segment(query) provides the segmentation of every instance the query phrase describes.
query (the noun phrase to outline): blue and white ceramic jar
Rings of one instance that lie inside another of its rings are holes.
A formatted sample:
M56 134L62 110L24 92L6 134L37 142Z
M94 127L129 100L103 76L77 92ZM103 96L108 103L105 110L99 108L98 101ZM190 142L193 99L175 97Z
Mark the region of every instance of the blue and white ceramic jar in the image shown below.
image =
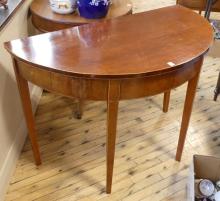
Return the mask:
M102 18L106 16L108 12L110 1L108 0L79 0L77 1L78 9L80 16L90 19L93 19Z

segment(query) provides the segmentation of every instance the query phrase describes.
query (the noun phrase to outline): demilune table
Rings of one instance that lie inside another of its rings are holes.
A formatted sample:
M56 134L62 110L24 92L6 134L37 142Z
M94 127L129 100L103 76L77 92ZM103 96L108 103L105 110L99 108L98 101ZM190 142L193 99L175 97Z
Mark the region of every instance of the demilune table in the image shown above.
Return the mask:
M98 100L107 101L107 185L106 189L107 193L111 192L115 147L118 107L119 101L151 96L168 91L181 85L186 82L188 83L178 145L176 155L176 160L180 161L192 109L192 107L204 55L208 51L213 39L213 33L208 21L203 18L199 15L188 9L180 6L173 6L136 14L120 17L116 19L102 21L67 29L13 41L5 43L5 47L13 57L14 69L26 119L35 160L37 165L41 164L40 152L37 141L37 137L28 86L29 81L49 91L64 95L65 96L88 100Z

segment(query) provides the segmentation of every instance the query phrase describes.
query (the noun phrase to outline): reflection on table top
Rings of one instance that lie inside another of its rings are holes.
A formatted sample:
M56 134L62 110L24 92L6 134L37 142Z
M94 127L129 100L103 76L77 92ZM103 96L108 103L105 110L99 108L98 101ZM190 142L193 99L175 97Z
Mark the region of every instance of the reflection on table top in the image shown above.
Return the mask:
M173 6L122 17L116 19L93 23L81 26L36 36L20 40L13 41L6 44L6 48L14 55L25 61L43 68L48 68L52 71L57 71L66 74L78 76L104 78L105 77L115 78L118 77L134 77L154 74L159 72L172 71L174 67L176 68L180 65L194 59L205 52L209 47L212 40L212 30L210 24L203 18L189 9L179 6Z

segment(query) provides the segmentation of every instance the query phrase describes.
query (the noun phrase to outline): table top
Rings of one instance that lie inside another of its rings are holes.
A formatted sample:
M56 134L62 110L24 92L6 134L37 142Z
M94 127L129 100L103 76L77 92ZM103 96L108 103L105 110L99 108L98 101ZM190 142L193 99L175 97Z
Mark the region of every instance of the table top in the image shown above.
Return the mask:
M101 21L50 33L43 34L23 39L19 39L5 43L6 49L14 56L37 67L56 72L72 76L95 78L131 78L157 74L163 72L169 72L194 59L205 53L209 48L213 40L213 32L209 23L202 17L189 9L177 5L175 6L167 7L141 13L121 17L110 20Z
M79 16L77 12L71 13L73 14L64 15L58 14L53 12L50 7L49 2L49 0L34 0L31 5L30 8L32 14L37 15L37 16L49 21L67 24L73 24L73 26L82 24L86 24L92 22L97 21L97 19L87 19ZM106 17L101 19L109 19L125 15L132 13L132 5L130 0L113 0L108 13Z

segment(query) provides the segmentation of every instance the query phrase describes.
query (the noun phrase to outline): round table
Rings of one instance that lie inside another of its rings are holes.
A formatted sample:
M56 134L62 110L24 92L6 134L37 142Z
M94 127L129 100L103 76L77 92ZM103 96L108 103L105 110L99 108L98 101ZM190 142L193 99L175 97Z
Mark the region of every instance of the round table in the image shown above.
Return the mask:
M34 0L30 6L30 10L32 14L32 22L33 24L39 31L43 32L47 32L59 30L76 26L89 23L94 22L101 19L95 19L93 20L84 18L79 16L77 12L71 13L73 14L63 15L54 13L51 9L49 4L49 0ZM132 5L130 1L131 0L113 0L113 2L110 7L109 11L106 17L102 19L110 19L125 15L132 14Z
M111 192L115 147L118 107L119 101L150 96L165 92L177 87L188 81L188 83L176 156L176 160L180 161L191 114L193 102L204 56L212 43L213 39L213 32L209 22L199 15L188 9L180 6L172 6L159 9L110 20L94 23L50 33L38 35L33 37L4 43L6 48L12 56L14 65L14 69L19 89L33 150L35 160L37 165L41 164L41 159L38 144L36 140L37 136L31 107L31 103L28 86L28 81L50 91L70 97L86 100L101 100L107 102L107 141L106 145L107 153L107 193ZM166 23L164 23L164 16L166 16Z

